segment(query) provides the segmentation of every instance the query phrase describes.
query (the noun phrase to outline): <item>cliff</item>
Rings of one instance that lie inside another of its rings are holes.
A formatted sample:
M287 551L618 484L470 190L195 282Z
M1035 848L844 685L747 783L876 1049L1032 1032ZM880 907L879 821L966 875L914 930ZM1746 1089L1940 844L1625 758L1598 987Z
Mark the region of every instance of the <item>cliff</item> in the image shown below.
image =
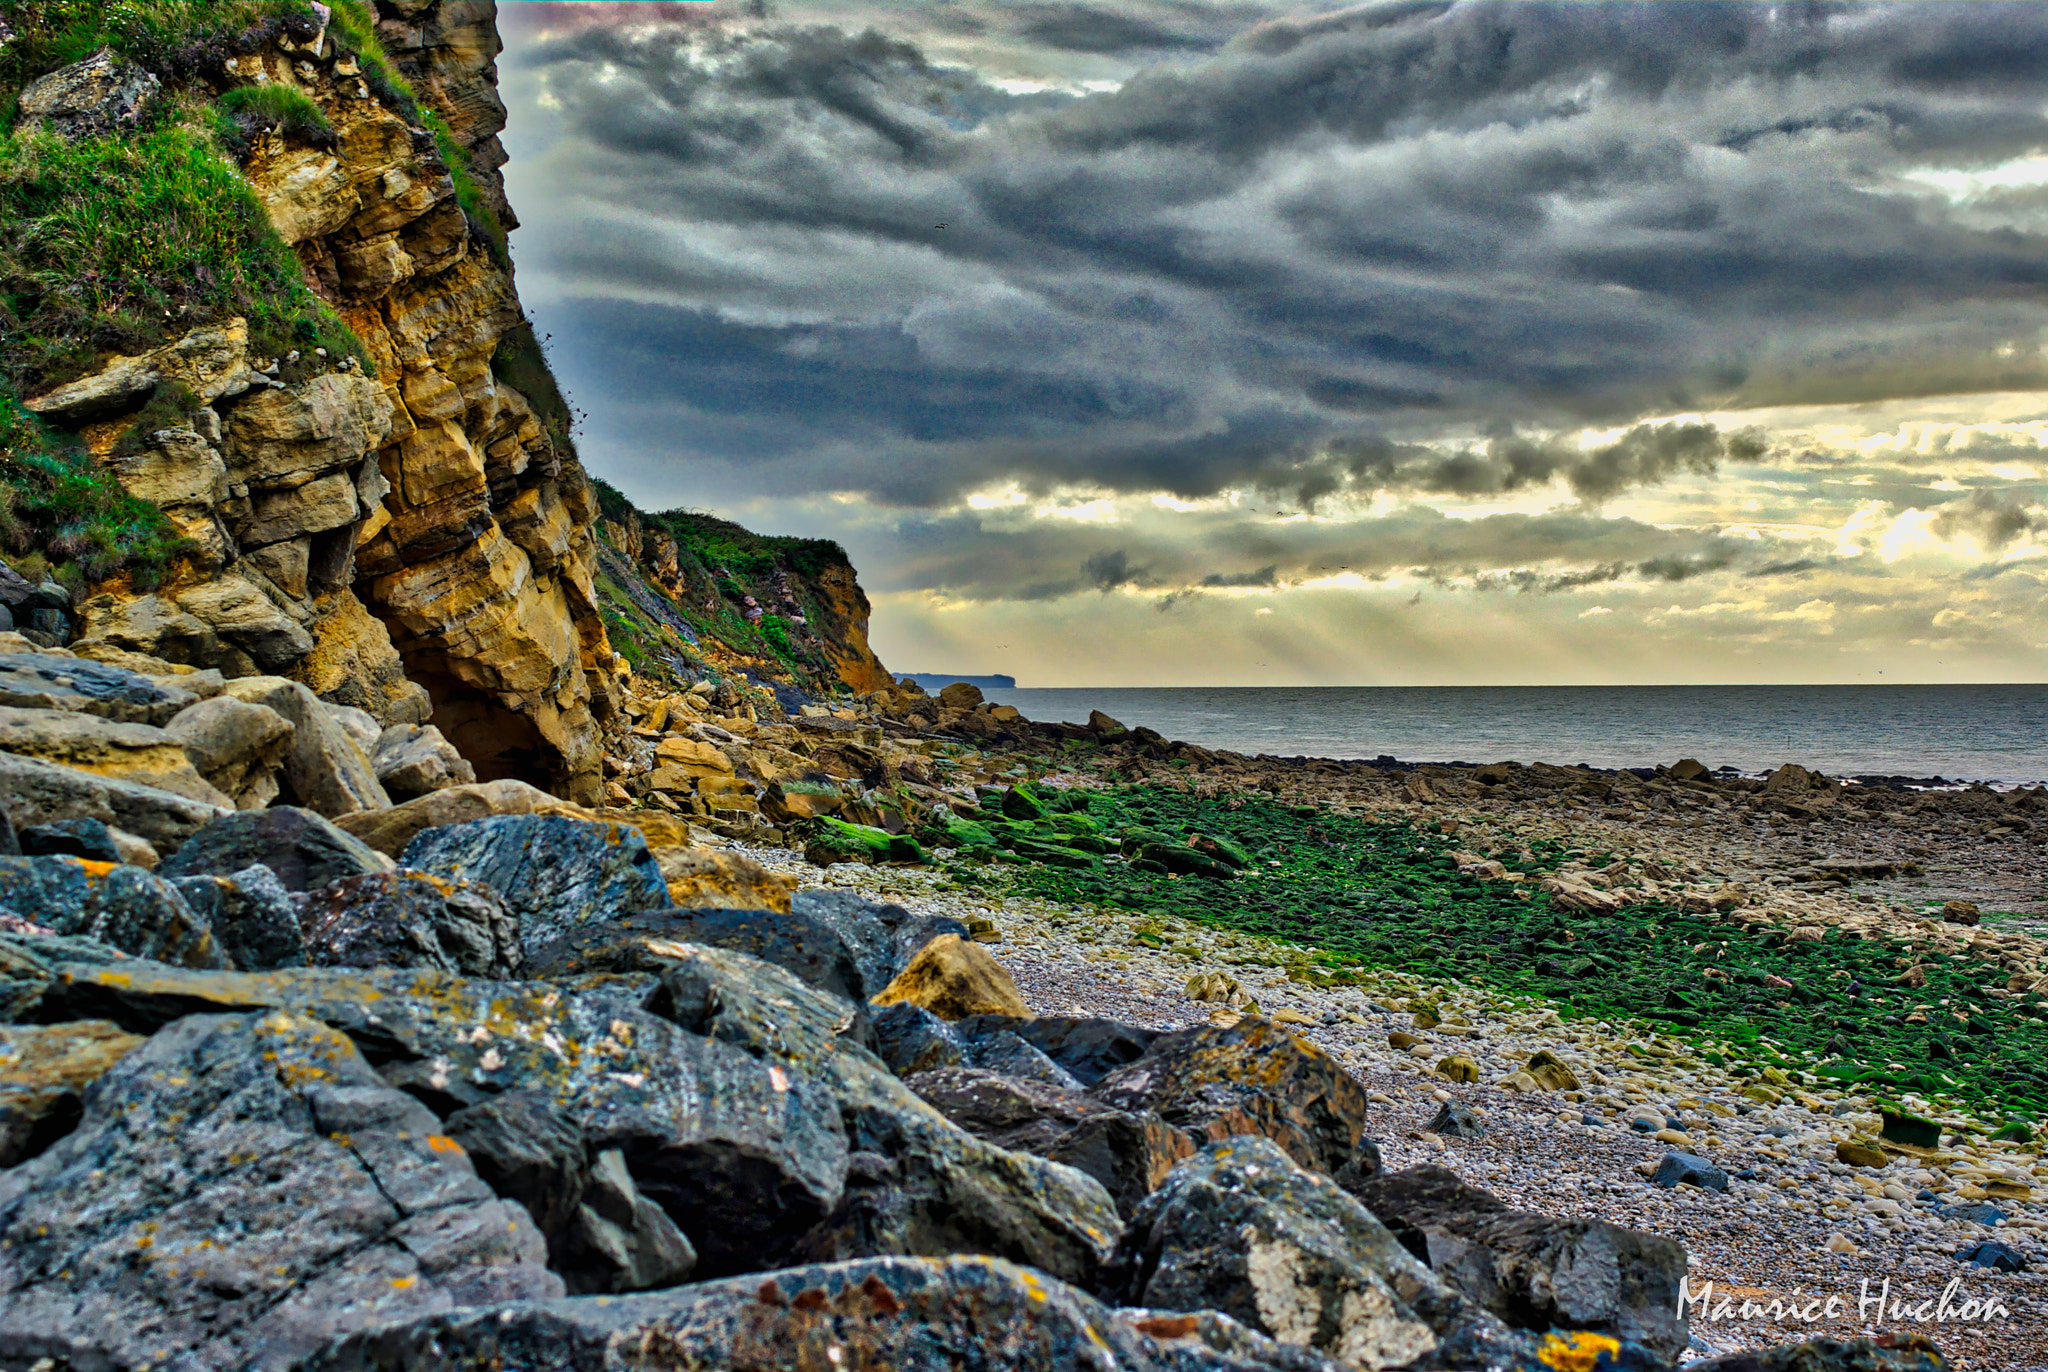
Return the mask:
M859 690L889 684L865 643L866 604L842 555L774 562L720 611L721 587L740 585L661 524L627 566L596 537L600 503L569 438L569 416L518 300L504 234L516 222L502 190L495 6L488 0L211 0L136 7L0 2L0 99L17 107L0 158L0 540L29 577L69 588L72 633L100 655L127 652L237 675L282 674L389 724L432 720L486 779L518 776L585 803L598 798L607 736L624 733L623 697L635 657L677 686L747 668L815 692L842 679ZM707 649L671 664L649 657L621 578L674 610Z

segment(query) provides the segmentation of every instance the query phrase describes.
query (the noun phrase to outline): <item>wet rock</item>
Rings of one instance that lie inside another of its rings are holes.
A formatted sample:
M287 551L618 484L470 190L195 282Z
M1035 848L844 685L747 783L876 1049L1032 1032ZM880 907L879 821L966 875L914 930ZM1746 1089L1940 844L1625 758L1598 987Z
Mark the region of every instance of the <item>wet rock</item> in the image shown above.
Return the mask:
M458 785L472 785L476 780L473 768L433 725L397 724L383 730L374 742L372 758L377 777L393 801L400 802Z
M289 892L304 892L364 874L391 870L391 862L316 813L293 806L227 814L193 835L163 862L160 872L167 877L232 874L255 864L266 865Z
M1217 1310L1286 1343L1369 1369L1396 1367L1433 1357L1432 1365L1536 1367L1531 1341L1500 1326L1429 1272L1359 1202L1327 1179L1302 1169L1268 1139L1242 1136L1211 1144L1172 1173L1137 1209L1103 1286L1111 1299L1160 1309Z
M950 933L966 938L969 930L958 920L943 916L914 915L899 905L873 900L851 891L831 889L808 889L794 893L789 908L791 912L824 922L842 933L860 962L868 997L875 995L901 974L918 952L939 935Z
M972 1066L1010 1078L1076 1092L1083 1090L1082 1083L1015 1032L1005 1030L994 1034L977 1037L968 1041L967 1060Z
M896 978L872 998L877 1007L905 1002L919 1005L943 1019L958 1020L969 1016L991 1014L1028 1017L1030 1013L1008 972L982 947L949 932L927 943Z
M64 935L91 938L121 951L176 966L200 969L225 968L228 962L206 921L194 912L173 885L142 868L66 857L0 857L0 911Z
M366 1325L459 1305L560 1295L561 1282L544 1268L541 1238L523 1209L493 1196L427 1110L381 1082L345 1036L289 1013L184 1018L114 1064L87 1095L79 1127L0 1181L0 1358L26 1366L43 1357L70 1366L281 1369L331 1337Z
M476 882L497 890L518 920L525 955L544 962L544 951L579 928L630 914L670 908L666 884L640 832L621 825L550 816L508 815L422 831L405 847L401 865L449 879Z
M164 732L181 745L201 775L242 810L263 809L281 793L278 774L292 748L295 730L291 722L271 708L219 695L183 711L167 725Z
M1135 1115L1099 1104L1079 1090L1012 1077L977 1067L947 1067L906 1077L905 1085L954 1123L980 1138L1004 1148L1032 1153L1075 1167L1100 1182L1126 1218L1178 1163L1196 1152L1193 1141L1155 1116Z
M1106 1076L1094 1090L1097 1100L1131 1112L1151 1111L1176 1126L1212 1140L1253 1133L1272 1140L1301 1165L1330 1174L1351 1160L1364 1134L1368 1102L1363 1087L1320 1049L1272 1021L1249 1017L1228 1028L1209 1024L1161 1036L1140 1059Z
M0 1026L0 1170L13 1167L41 1153L75 1127L82 1115L81 1097L86 1087L146 1040L101 1020L45 1026Z
M643 821L641 826L668 886L671 899L678 907L756 910L789 913L795 878L775 872L742 853L696 844L661 844Z
M496 1098L448 1117L445 1128L468 1152L479 1173L497 1194L524 1206L547 1241L551 1264L572 1293L612 1293L672 1285L686 1277L697 1260L693 1247L660 1207L639 1193L619 1149L606 1149L592 1159L584 1130L566 1112L538 1093L522 1092Z
M162 852L176 847L192 833L224 814L233 813L225 807L119 778L102 776L46 760L0 752L0 790L16 826L25 827L90 817L143 838Z
M1410 1250L1451 1287L1514 1328L1595 1331L1640 1344L1667 1360L1675 1360L1690 1340L1686 1322L1677 1315L1680 1286L1688 1265L1684 1248L1676 1242L1592 1219L1560 1219L1513 1209L1487 1191L1466 1184L1446 1167L1424 1166L1384 1175L1366 1183L1352 1193Z
M19 852L29 856L73 856L91 861L117 864L122 861L121 853L108 826L98 819L83 818L33 826L20 832L18 839Z
M1041 1052L1086 1087L1093 1087L1111 1072L1140 1058L1163 1036L1162 1032L1095 1017L1046 1017L1024 1020L975 1017L961 1021L956 1027L963 1036L975 1037L1007 1029Z
M226 876L200 875L177 878L171 881L197 916L205 920L235 968L247 972L307 965L308 957L297 908L289 892L267 865L255 864Z
M1726 1173L1703 1158L1674 1149L1663 1156L1651 1178L1653 1184L1668 1189L1682 1184L1708 1190L1727 1191L1728 1179Z
M304 685L277 677L249 677L226 683L225 697L268 708L290 723L294 730L282 772L283 792L292 803L332 819L366 810L384 810L392 805L368 756L323 702Z
M298 903L307 961L320 967L421 967L481 977L517 976L522 962L517 921L497 891L477 883L447 880L407 869L356 876L306 893Z
M951 1256L938 1261L883 1258L783 1270L604 1301L570 1298L516 1306L443 1312L348 1337L304 1362L301 1372L449 1372L486 1366L498 1372L609 1372L627 1348L636 1367L728 1372L773 1368L892 1369L896 1372L951 1372L967 1366L992 1372L1062 1372L1113 1367L1123 1372L1339 1372L1335 1364L1274 1342L1221 1316L1113 1312L1080 1290L1009 1262Z

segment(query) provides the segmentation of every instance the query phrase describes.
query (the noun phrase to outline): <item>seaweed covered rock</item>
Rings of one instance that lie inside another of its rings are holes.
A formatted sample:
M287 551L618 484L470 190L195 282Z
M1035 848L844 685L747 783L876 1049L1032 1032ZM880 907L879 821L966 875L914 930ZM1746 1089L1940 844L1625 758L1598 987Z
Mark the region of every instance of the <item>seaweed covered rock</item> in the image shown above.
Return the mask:
M1132 1112L1152 1111L1173 1125L1214 1140L1250 1133L1269 1137L1304 1167L1334 1174L1354 1157L1364 1136L1368 1103L1364 1088L1322 1050L1273 1021L1248 1017L1232 1027L1204 1025L1159 1037L1140 1059L1105 1076L1093 1092L1104 1103Z
M114 1064L87 1095L80 1125L0 1183L0 1360L75 1366L282 1369L332 1336L377 1322L459 1305L560 1295L562 1283L545 1268L542 1240L523 1210L494 1196L426 1109L378 1079L346 1036L299 1016L271 1012L184 1018Z
M89 861L67 856L44 857L0 857L0 911L60 933L91 938L123 952L177 966L202 969L227 967L227 959L206 920L193 911L174 885L139 867Z
M806 823L810 831L804 851L806 860L819 867L845 862L899 865L924 865L929 859L915 838L869 826L849 823L831 816L821 816Z
M480 883L499 892L519 922L522 947L530 956L582 926L638 911L665 909L671 905L666 882L640 831L623 825L543 815L506 815L421 831L406 845L400 860L403 866L445 878Z
M1113 1312L1083 1292L1012 1263L968 1256L933 1261L882 1258L789 1269L601 1302L577 1298L432 1314L339 1340L302 1363L300 1372L448 1372L485 1367L501 1372L613 1372L624 1367L699 1372L755 1372L770 1368L891 1369L895 1372L1059 1372L1112 1367L1124 1372L1341 1372L1336 1364L1270 1340L1224 1317Z

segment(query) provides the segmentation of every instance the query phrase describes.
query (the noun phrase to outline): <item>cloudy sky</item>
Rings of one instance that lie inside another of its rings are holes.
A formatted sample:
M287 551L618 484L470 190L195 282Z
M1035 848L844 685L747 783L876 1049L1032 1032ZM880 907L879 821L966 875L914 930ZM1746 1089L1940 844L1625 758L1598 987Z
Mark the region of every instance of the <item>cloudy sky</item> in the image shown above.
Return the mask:
M1027 685L2048 680L2048 4L1325 3L1320 0L710 0L704 3L506 3L503 73L521 291L580 410L585 463L649 508L707 508L761 530L839 538L875 602L874 642L897 671L1011 672Z

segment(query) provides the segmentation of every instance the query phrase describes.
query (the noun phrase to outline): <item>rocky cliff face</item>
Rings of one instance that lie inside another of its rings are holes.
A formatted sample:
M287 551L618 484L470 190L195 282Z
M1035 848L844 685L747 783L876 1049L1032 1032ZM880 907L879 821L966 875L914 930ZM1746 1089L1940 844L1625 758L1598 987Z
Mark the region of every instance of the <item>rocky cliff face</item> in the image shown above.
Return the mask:
M145 353L103 358L89 373L25 398L26 408L82 439L130 492L158 504L196 551L160 584L139 586L120 574L92 587L78 607L79 634L119 649L234 674L283 674L388 723L433 721L486 778L523 777L585 802L598 798L606 727L619 728L624 661L613 652L599 589L598 501L568 439L568 414L523 317L502 235L515 221L499 176L505 115L496 93L497 38L493 0L379 0L337 7L320 25L286 24L197 79L207 96L253 87L275 101L309 101L318 114L250 130L241 170L317 292L353 331L360 348L274 352L239 318L211 321ZM693 664L716 671L749 664L809 689L890 685L866 643L867 603L841 553L766 612L794 618L794 644L759 640L760 609L731 605L742 650ZM130 68L116 61L92 77L47 78L39 101L62 119L68 102L95 111ZM145 407L169 398L172 414L158 422Z

